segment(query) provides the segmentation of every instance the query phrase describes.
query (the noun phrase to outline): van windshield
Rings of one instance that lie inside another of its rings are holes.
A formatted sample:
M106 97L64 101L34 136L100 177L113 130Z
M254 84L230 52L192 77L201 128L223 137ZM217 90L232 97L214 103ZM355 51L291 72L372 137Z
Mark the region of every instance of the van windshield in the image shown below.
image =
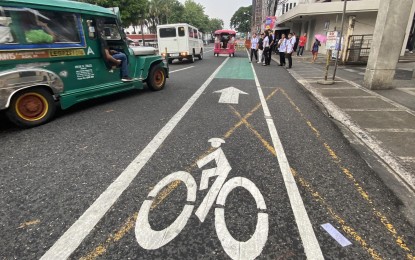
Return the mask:
M160 28L159 31L160 34L160 38L175 37L176 37L176 28L174 27L170 27L168 28Z

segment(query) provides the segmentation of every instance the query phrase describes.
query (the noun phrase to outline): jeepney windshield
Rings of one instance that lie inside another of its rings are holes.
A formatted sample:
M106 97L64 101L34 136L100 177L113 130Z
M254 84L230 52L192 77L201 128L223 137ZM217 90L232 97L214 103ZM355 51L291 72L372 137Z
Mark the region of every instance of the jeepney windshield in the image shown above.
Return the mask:
M80 19L76 14L63 12L56 12L26 8L5 7L0 7L0 49L5 45L15 44L16 45L58 44L80 44L82 40L81 35L82 31L80 23Z

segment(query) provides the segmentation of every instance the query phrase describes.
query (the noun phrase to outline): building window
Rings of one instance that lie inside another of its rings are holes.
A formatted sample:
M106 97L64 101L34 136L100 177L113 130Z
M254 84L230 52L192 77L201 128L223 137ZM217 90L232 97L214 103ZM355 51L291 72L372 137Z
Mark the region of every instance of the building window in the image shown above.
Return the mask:
M292 9L292 3L290 3L290 9Z
M296 5L296 3L294 3L294 8Z
M286 13L285 12L285 4L283 4L282 10L282 14Z
M286 6L286 12L288 12L289 5L287 3Z

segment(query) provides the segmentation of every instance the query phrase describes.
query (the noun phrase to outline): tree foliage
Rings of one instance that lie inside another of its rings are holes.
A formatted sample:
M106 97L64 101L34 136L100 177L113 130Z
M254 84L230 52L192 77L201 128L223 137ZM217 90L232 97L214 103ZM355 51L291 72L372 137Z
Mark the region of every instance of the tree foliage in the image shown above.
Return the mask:
M223 20L216 18L210 18L206 15L204 6L192 0L186 0L184 4L183 4L177 0L77 0L79 1L99 5L105 7L119 7L122 21L124 27L133 26L135 33L138 26L142 32L143 27L147 27L151 33L155 33L157 25L173 23L188 23L198 28L202 32L211 32L223 28L224 24Z
M234 14L231 19L230 23L231 27L235 28L237 31L242 32L249 32L251 27L252 11L252 6L247 6L249 7L240 7Z
M120 13L123 26L127 27L132 24L137 24L137 19L144 16L148 11L148 0L83 0L81 1L105 7L120 7ZM124 8L127 7L129 8Z
M213 18L209 19L209 32L213 32L217 30L223 29L224 25L224 21L221 19L216 18Z

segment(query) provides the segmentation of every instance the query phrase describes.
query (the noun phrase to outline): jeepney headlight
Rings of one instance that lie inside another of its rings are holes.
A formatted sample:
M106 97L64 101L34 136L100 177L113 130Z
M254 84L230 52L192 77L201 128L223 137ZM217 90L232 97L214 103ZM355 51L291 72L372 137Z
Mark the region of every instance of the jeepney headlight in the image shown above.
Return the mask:
M187 56L189 54L187 52L183 52L182 51L181 56Z
M166 53L164 52L162 52L162 56L165 57L166 55Z

